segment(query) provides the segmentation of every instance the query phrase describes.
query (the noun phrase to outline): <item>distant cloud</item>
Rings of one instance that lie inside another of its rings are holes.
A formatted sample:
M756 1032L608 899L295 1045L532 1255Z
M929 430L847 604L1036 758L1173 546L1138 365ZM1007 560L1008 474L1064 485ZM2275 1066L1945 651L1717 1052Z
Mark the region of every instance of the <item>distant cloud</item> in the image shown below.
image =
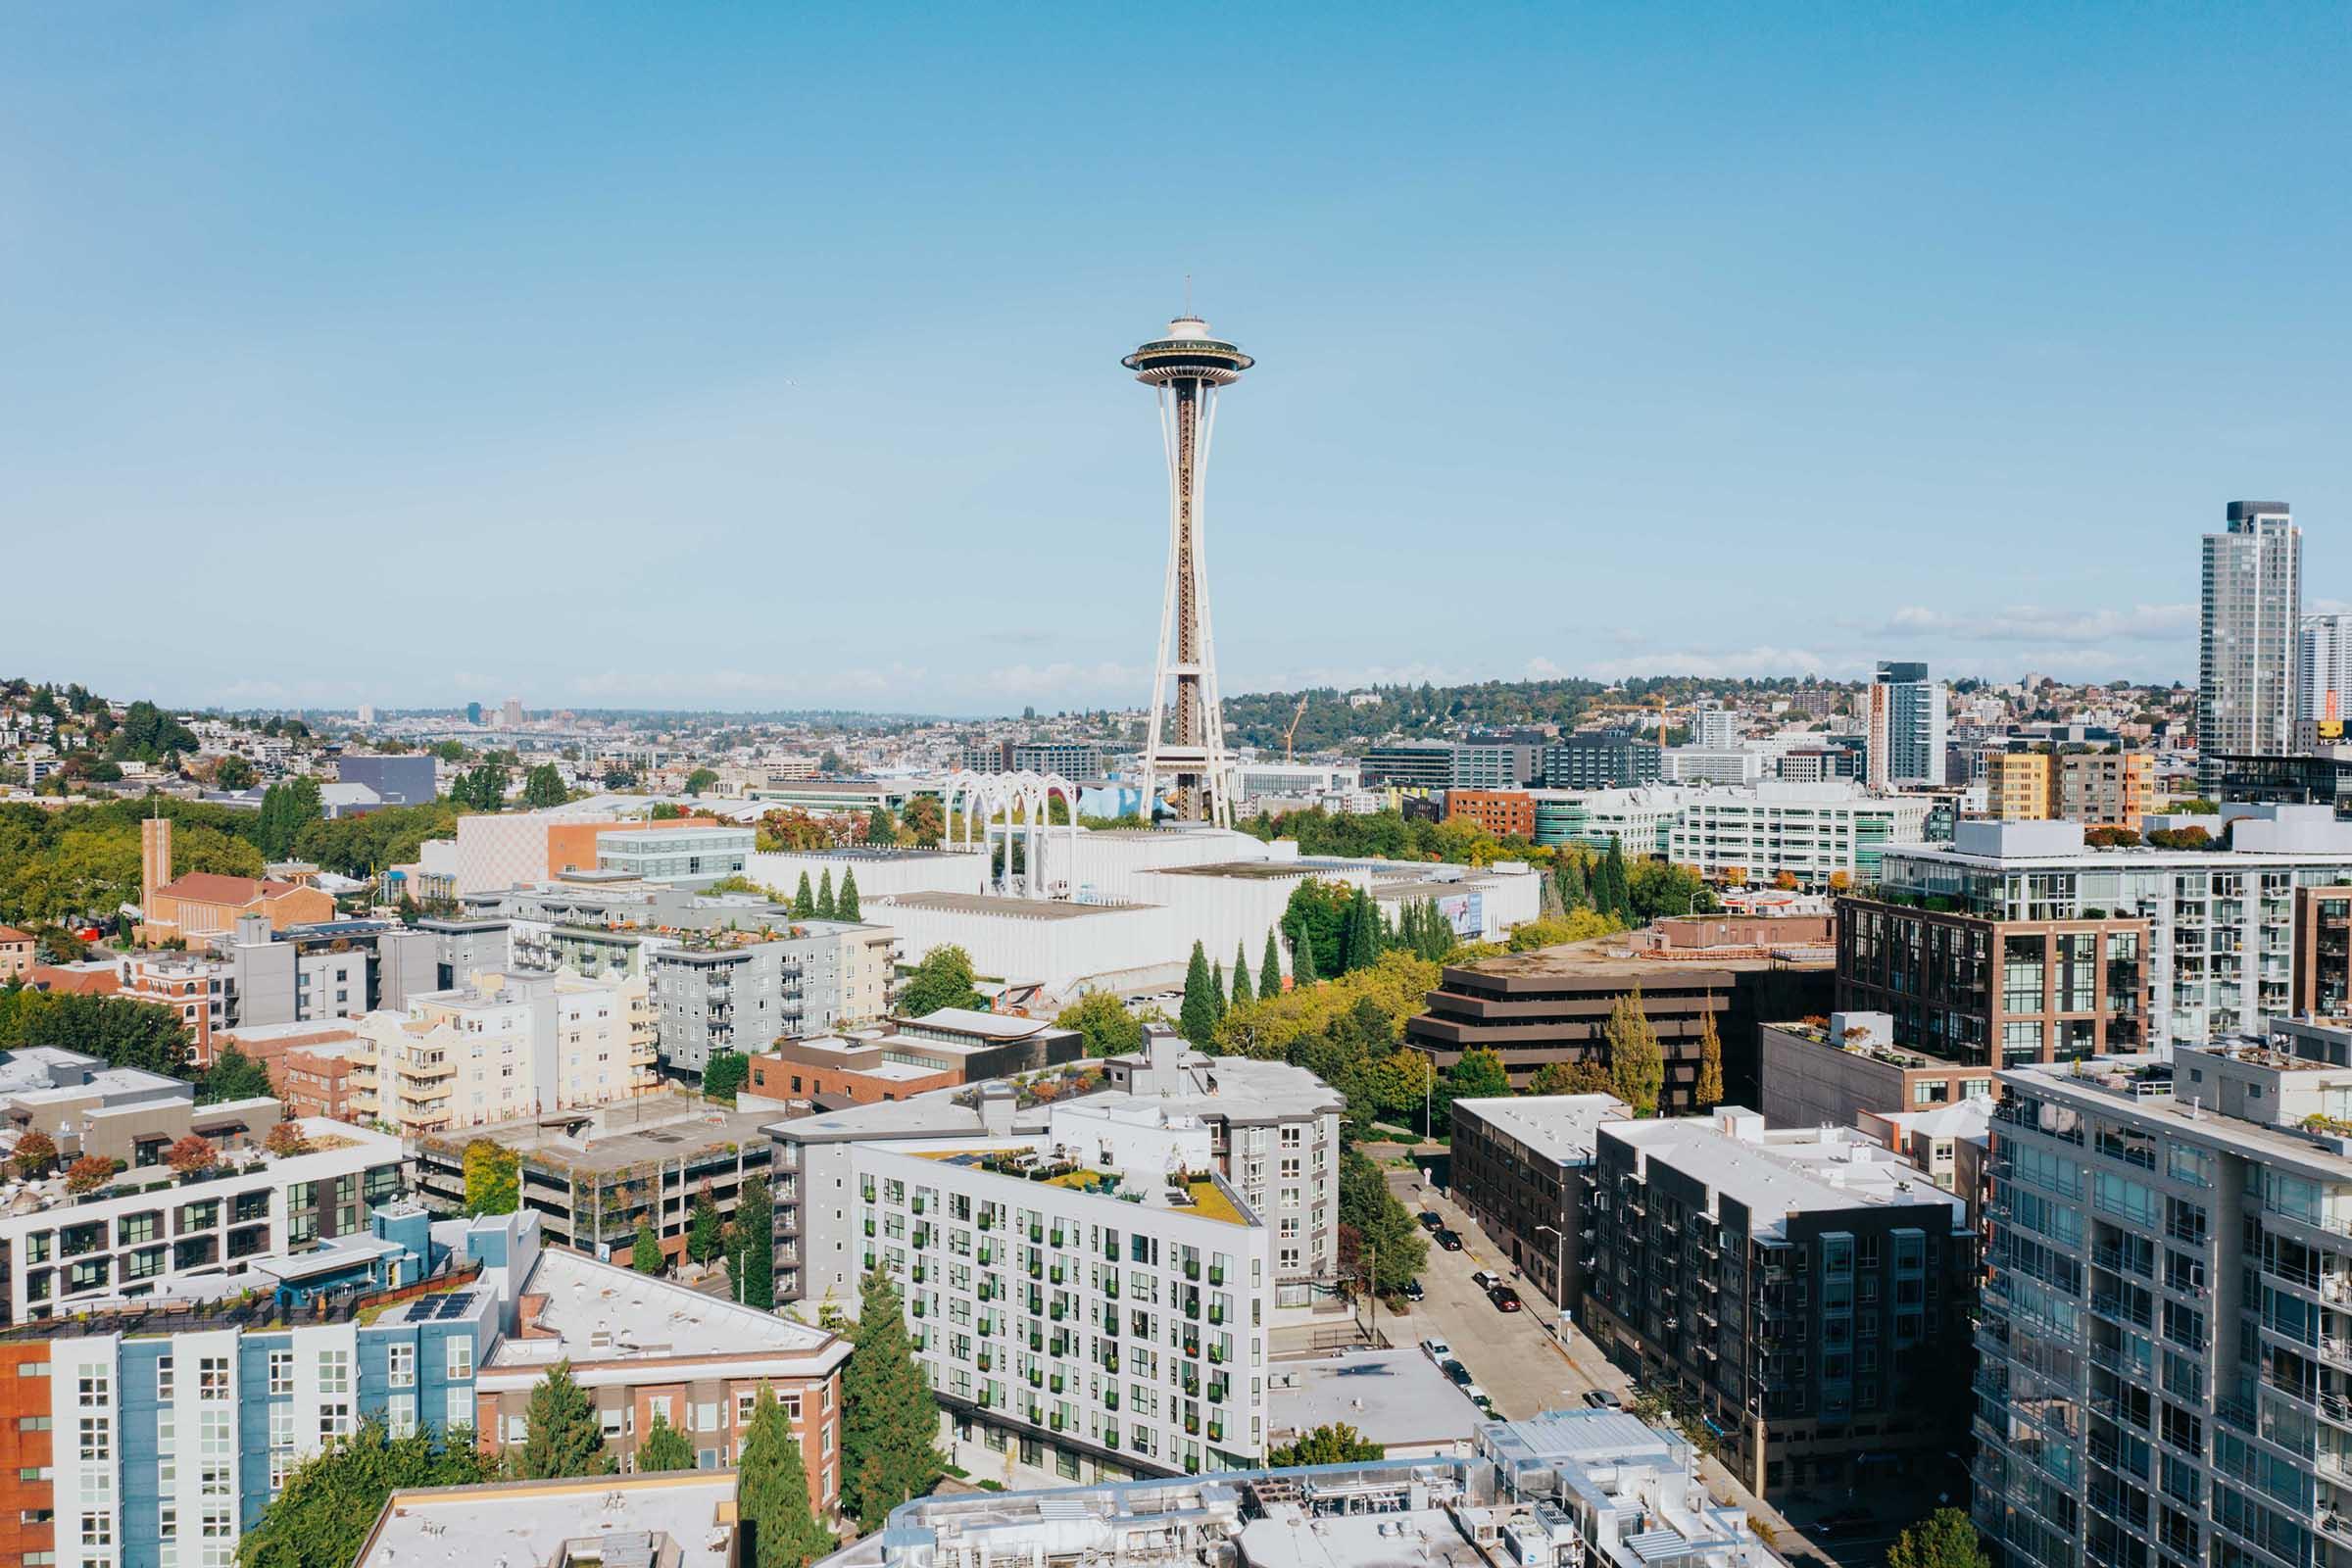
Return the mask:
M2117 641L2170 641L2195 633L2196 607L2188 604L2140 605L2126 609L2057 609L2019 607L1987 611L1948 611L1919 605L1896 610L1885 628L1890 633L1935 636L1974 642L2027 641L2062 644L2087 644Z

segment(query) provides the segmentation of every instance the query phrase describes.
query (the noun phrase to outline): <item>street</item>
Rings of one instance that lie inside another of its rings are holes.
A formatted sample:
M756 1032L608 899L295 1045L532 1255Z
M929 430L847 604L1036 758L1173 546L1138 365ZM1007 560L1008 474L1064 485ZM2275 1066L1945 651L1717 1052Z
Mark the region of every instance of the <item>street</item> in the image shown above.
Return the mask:
M1384 1317L1381 1327L1398 1348L1432 1337L1446 1340L1504 1419L1522 1419L1549 1408L1580 1407L1587 1390L1606 1387L1630 1404L1637 1390L1581 1332L1569 1331L1563 1347L1544 1328L1554 1308L1524 1282L1517 1282L1525 1306L1517 1313L1498 1312L1470 1276L1477 1270L1499 1271L1509 1281L1509 1266L1458 1206L1422 1186L1420 1172L1391 1167L1386 1173L1391 1189L1413 1213L1432 1208L1462 1238L1465 1250L1449 1253L1431 1242L1429 1261L1420 1278L1427 1298L1402 1318ZM1717 1501L1739 1506L1767 1533L1768 1542L1788 1561L1832 1568L1877 1568L1902 1528L1934 1507L1932 1498L1918 1508L1818 1544L1799 1531L1823 1514L1875 1502L1846 1493L1794 1495L1786 1512L1749 1494L1717 1460L1702 1460L1701 1477Z

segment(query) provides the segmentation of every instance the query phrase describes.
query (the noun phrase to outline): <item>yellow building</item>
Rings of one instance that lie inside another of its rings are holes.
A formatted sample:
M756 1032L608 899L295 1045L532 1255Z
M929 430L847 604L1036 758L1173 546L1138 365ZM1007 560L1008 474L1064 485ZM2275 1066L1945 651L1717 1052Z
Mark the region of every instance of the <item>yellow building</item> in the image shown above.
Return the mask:
M2154 776L2152 756L2145 753L2103 752L2064 754L2035 751L1993 754L1986 759L1987 815L1997 820L2071 820L2089 826L2134 827L2153 807Z
M2047 820L2052 816L2056 759L2047 752L2002 752L1986 757L1987 814L1994 819L2012 821Z

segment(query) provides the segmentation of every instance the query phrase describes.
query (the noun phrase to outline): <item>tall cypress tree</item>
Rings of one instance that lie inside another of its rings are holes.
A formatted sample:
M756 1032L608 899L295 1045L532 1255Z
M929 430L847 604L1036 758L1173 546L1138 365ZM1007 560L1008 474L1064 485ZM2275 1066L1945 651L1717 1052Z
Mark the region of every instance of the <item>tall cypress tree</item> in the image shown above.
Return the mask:
M1250 1000L1253 994L1251 979L1247 962L1245 946L1237 940L1236 961L1231 976L1231 994L1232 1004L1237 1006Z
M812 918L815 914L816 907L808 872L804 868L791 907L792 916L797 919Z
M519 1462L522 1478L537 1480L580 1477L607 1473L612 1466L605 1453L601 1424L588 1396L572 1376L568 1359L552 1366L531 1394L527 1413L527 1432Z
M1377 960L1379 953L1379 913L1368 892L1359 886L1350 905L1348 920L1344 973L1371 967Z
M829 867L821 872L814 905L814 917L829 920L837 917L837 908Z
M837 1543L814 1516L804 1456L772 1389L762 1384L739 1458L737 1517L751 1535L746 1568L800 1568L831 1550Z
M1269 927L1257 980L1259 999L1264 1000L1279 996L1281 991L1280 952L1275 931Z
M1193 1045L1205 1052L1212 1045L1217 1015L1211 994L1210 971L1202 944L1197 939L1192 951L1178 1022L1179 1032Z
M666 1260L659 1234L650 1218L642 1220L635 1234L632 1250L631 1266L635 1271L649 1275L659 1275L664 1271Z
M927 1491L945 1469L945 1458L937 1449L938 1407L908 1342L901 1298L888 1276L878 1271L867 1274L861 1287L860 1314L853 1333L853 1352L842 1374L843 1506L868 1530L878 1528L892 1507Z
M859 898L855 879L854 869L848 869L845 873L836 904L836 915L840 920L855 922L861 920Z
M1612 835L1607 854L1607 866L1612 903L1606 911L1631 925L1634 913L1625 859L1620 839Z
M1301 930L1298 940L1293 943L1293 966L1292 975L1294 988L1303 987L1312 983L1318 978L1314 965L1312 934Z
M1221 1021L1228 1009L1228 991L1222 962L1212 962L1209 992L1212 1011L1216 1019Z
M744 1181L733 1227L734 1247L729 1260L740 1302L763 1309L773 1308L774 1275L773 1202L767 1179L755 1176Z
M723 1237L722 1224L710 1188L707 1182L699 1192L691 1213L686 1244L687 1255L695 1262L707 1262L720 1254Z

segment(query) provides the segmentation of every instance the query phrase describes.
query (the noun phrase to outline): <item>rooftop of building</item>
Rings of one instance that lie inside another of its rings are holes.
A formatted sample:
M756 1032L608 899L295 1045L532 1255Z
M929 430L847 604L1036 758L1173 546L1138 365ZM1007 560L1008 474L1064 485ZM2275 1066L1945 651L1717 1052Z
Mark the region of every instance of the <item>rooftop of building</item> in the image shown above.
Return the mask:
M1579 982L1627 980L1639 983L1687 984L1689 974L1711 968L1737 973L1788 968L1793 960L1784 956L1741 949L1728 955L1700 951L1664 949L1642 953L1629 948L1623 935L1613 935L1448 965L1446 970L1503 980ZM1825 955L1819 961L1828 963L1834 956Z
M1989 1095L1977 1094L1940 1105L1920 1109L1873 1113L1904 1132L1938 1139L1958 1140L1983 1137L1988 1132L1995 1103Z
M1417 1348L1349 1351L1322 1358L1273 1361L1268 1367L1268 1439L1277 1441L1329 1424L1351 1424L1365 1440L1393 1446L1470 1441L1486 1416L1432 1359Z
M1885 1032L1870 1032L1847 1038L1852 1029L1868 1027L1855 1024L1842 1032L1831 1023L1818 1023L1809 1020L1770 1021L1762 1026L1786 1037L1902 1069L1949 1068L1959 1063L1889 1044Z
M1614 1140L1746 1206L1754 1236L1781 1236L1786 1221L1806 1213L1838 1213L1867 1208L1916 1207L1923 1226L1939 1215L1953 1227L1965 1222L1960 1200L1935 1188L1916 1168L1852 1128L1826 1127L1766 1131L1760 1114L1728 1104L1705 1116L1611 1123L1598 1134L1603 1143Z
M1630 1119L1633 1113L1625 1102L1610 1094L1584 1095L1475 1097L1451 1102L1456 1114L1465 1110L1533 1152L1561 1164L1583 1164L1591 1159L1600 1124Z
M491 1369L537 1368L567 1360L575 1366L619 1360L768 1354L817 1355L835 1348L846 1359L848 1343L822 1329L560 1248L543 1249L519 1291L525 1314L517 1333L503 1338L484 1364Z
M917 1016L893 1016L889 1023L895 1032L920 1038L923 1030L937 1030L977 1035L1000 1041L1026 1039L1059 1028L1053 1020L997 1013L983 1009L950 1006Z
M956 858L976 852L939 849L856 846L816 850L785 850L763 853L763 858L800 858L814 861L836 861L845 860L862 863L913 862Z
M465 1144L488 1138L542 1166L603 1176L763 1141L762 1129L773 1113L754 1110L727 1110L684 1093L652 1093L624 1102L568 1113L542 1122L525 1119L464 1130L463 1136L425 1138L419 1142L450 1157L462 1157Z
M875 895L875 902L896 907L956 913L1054 921L1072 921L1148 912L1142 906L1077 903L949 892L904 892Z
M729 1470L544 1481L528 1481L400 1491L390 1494L353 1568L737 1568L734 1519L737 1476Z
M1152 874L1269 881L1291 880L1316 874L1317 866L1311 862L1294 858L1279 860L1239 860L1155 868Z
M2175 1135L2221 1147L2273 1165L2291 1165L2303 1173L2332 1183L2352 1183L2352 1125L2321 1122L2309 1128L2258 1122L2221 1112L2201 1095L2182 1096L2175 1072L2192 1065L2193 1054L2184 1050L2175 1058L2148 1053L2098 1056L2078 1062L2038 1064L2001 1070L1998 1080L2004 1087L2090 1111L2134 1112L2166 1126ZM2327 1221L2328 1228L2352 1233L2352 1211ZM2015 1120L2018 1114L2006 1101L1994 1113L1996 1120Z
M349 1040L357 1038L357 1031L348 1021L330 1019L293 1021L270 1024L240 1025L222 1030L222 1038L248 1044L300 1044L313 1041Z

